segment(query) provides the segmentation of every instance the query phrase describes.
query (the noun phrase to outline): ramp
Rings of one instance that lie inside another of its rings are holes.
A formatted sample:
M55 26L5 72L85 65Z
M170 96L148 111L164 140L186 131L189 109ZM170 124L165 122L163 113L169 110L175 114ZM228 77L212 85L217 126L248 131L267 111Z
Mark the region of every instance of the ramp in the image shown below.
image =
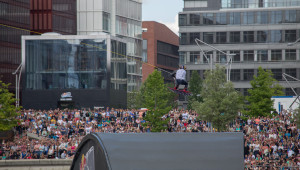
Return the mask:
M236 170L244 169L243 148L243 133L155 133L123 134L93 133L85 137L78 148L72 163L71 169L74 170L156 170L217 170L225 169Z

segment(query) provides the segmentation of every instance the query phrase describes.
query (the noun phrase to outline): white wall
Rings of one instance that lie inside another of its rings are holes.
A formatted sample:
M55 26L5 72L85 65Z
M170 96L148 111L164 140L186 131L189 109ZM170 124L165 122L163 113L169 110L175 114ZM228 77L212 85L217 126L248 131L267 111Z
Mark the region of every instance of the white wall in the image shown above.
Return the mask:
M296 98L296 96L275 96L277 97L272 97L272 100L274 100L274 104L273 107L277 110L275 111L279 112L279 102L281 106L282 105L284 110L288 110L290 106ZM299 107L299 100L298 100L293 104L294 105L290 108L294 110L295 109Z

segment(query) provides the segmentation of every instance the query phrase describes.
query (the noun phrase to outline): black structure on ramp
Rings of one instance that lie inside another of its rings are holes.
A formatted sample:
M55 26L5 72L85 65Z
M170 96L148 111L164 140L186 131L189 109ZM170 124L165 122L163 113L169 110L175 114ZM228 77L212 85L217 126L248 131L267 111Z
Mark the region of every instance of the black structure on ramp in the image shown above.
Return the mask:
M202 170L219 170L224 169L237 170L244 169L243 148L243 133L137 133L124 134L110 133L94 133L86 136L77 149L71 168L73 170Z

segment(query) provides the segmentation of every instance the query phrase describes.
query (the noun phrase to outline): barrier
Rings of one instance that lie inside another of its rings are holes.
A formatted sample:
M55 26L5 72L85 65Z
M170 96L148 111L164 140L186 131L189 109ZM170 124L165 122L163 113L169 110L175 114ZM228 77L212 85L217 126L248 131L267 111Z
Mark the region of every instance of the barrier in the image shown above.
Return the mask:
M44 159L40 160L36 159L37 160L0 160L0 170L21 170L19 169L26 170L69 170L72 162L72 160L68 160L64 159L65 160L59 159Z
M243 133L137 133L126 134L108 133L93 133L84 138L78 147L71 166L71 170L83 170L87 169L92 170L135 170L184 170L195 169L216 170L225 169L236 170L244 169L243 146Z

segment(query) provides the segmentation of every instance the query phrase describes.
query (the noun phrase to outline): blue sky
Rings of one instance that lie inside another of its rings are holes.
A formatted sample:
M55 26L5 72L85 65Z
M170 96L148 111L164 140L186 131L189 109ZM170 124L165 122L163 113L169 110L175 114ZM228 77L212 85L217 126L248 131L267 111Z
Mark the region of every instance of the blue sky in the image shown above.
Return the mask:
M183 7L183 0L143 0L142 19L144 21L156 21L162 23L166 25L173 31L177 34L178 34L178 16L177 18L178 13L182 11Z

